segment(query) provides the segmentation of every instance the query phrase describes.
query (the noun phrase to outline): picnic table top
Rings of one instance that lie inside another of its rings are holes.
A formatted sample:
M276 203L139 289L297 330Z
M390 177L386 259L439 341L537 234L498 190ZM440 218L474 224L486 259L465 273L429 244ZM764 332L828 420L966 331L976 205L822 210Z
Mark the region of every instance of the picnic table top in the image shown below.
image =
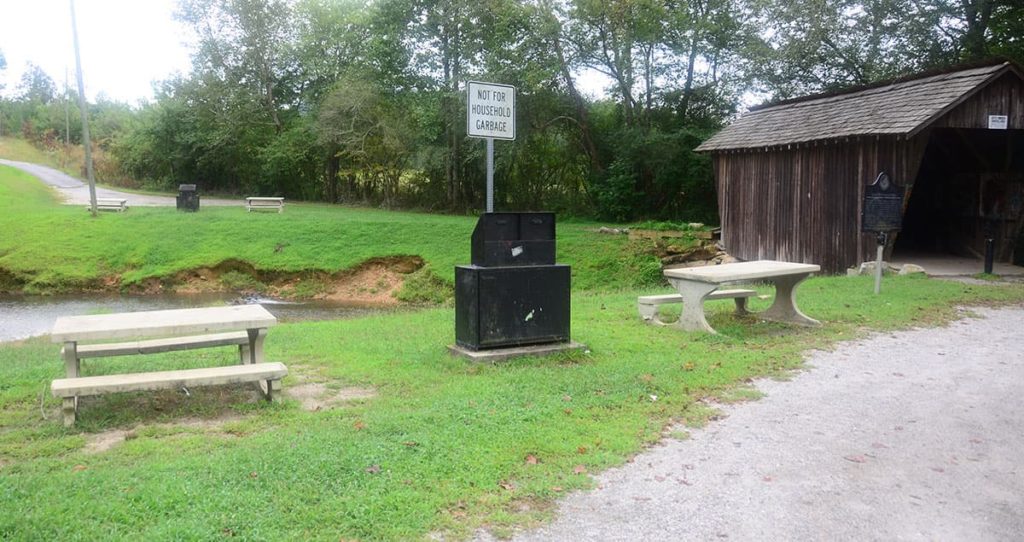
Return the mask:
M664 275L669 278L673 278L710 283L719 283L756 280L765 278L812 273L820 271L820 266L812 264L795 263L769 260L757 260L759 261L742 262L690 268L665 270Z
M174 336L243 329L265 328L277 324L277 319L261 305L237 305L221 307L164 310L94 315L61 317L57 319L51 333L51 340L56 343L72 341L169 336Z

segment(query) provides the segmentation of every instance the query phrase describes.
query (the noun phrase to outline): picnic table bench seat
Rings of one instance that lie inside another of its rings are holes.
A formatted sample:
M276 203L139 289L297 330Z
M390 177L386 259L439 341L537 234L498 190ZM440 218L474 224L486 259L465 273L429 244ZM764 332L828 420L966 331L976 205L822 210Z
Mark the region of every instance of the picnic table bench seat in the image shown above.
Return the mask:
M96 198L96 206L97 210L110 210L120 212L127 210L127 199L117 198ZM91 211L91 205L87 205L86 209Z
M283 212L284 204L284 197L246 197L246 204L247 212L250 212L254 210L269 209L275 210L279 213Z
M64 425L74 425L79 396L108 393L256 381L267 398L271 398L288 369L281 363L264 363L263 345L268 327L276 324L276 318L260 305L237 305L231 306L61 317L57 319L51 332L51 341L64 344L61 351L67 377L53 381L51 388L52 395L63 398ZM81 359L156 353L233 345L237 345L240 357L238 366L87 377L81 376L80 363Z
M133 391L148 391L164 389L176 389L200 386L221 385L249 382L258 382L267 399L272 400L276 392L280 390L280 380L287 376L288 370L284 364L276 362L268 362L208 368L97 376L56 379L51 383L52 396L63 398L63 412L65 419L74 420L78 397Z
M683 299L681 294L662 294L664 295L638 296L638 311L642 319L647 323L667 325L658 318L658 306L665 304L682 303ZM748 289L730 289L728 290L717 290L707 295L705 300L728 299L734 299L736 307L735 314L747 314L747 299L756 295L756 291Z
M150 354L192 349L234 345L248 345L249 337L246 331L237 332L191 336L119 343L107 343L79 345L76 349L78 359L144 354ZM62 358L66 355L63 347L61 353Z

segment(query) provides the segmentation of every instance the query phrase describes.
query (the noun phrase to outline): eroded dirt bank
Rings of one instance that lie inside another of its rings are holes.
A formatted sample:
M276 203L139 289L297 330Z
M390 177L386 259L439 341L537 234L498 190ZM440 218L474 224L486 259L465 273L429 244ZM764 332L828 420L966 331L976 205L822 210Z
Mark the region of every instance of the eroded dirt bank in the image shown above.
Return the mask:
M66 284L49 291L44 287L42 293L115 293L146 294L236 292L242 295L259 295L285 299L320 300L379 306L399 305L399 293L407 281L418 274L430 273L421 257L405 255L374 258L348 269L333 273L317 270L291 271L271 271L258 269L248 262L234 259L226 260L214 265L185 270L166 277L155 277L126 285L120 273L76 284ZM26 277L0 267L0 293L24 293L33 277Z

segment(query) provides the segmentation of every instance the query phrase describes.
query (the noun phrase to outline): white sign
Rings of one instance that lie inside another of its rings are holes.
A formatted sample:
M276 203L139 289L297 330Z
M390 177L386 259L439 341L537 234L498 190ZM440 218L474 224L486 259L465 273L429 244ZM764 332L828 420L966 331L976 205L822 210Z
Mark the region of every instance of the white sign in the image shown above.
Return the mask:
M469 81L467 87L467 133L469 137L488 138L510 140L515 140L515 90L513 86Z
M989 115L988 120L988 129L995 129L1006 130L1008 127L1008 115Z

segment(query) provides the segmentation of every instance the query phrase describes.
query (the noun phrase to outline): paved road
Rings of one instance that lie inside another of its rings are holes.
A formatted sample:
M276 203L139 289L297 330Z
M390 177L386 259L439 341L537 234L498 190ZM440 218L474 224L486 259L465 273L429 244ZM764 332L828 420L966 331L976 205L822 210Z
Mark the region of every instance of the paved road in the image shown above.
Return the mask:
M514 540L716 540L1024 540L1024 337L1024 309L976 310L983 318L961 320L947 327L880 335L808 356L809 369L787 382L763 381L757 385L767 395L761 400L727 408L728 417L694 433L688 441L670 440L636 457L633 462L600 475L598 490L571 495L560 506L557 520L539 530L520 533ZM492 540L487 533L480 533L477 540Z
M58 170L37 164L0 159L0 164L15 167L33 175L46 184L56 189L63 199L65 204L86 205L90 203L89 191L87 184ZM122 198L128 200L128 206L176 206L176 199L171 196L163 196L143 195L118 191L97 187L96 192L98 198ZM201 205L226 206L237 206L244 205L243 200L234 200L218 199L201 197Z

